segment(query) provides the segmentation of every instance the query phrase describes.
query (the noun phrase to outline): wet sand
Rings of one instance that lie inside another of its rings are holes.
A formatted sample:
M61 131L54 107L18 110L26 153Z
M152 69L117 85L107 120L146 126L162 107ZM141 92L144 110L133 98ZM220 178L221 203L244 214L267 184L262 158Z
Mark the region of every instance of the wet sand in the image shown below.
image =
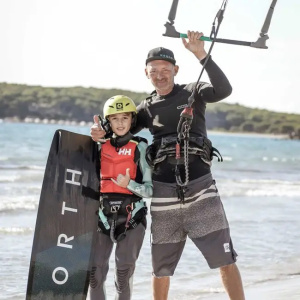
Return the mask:
M252 286L245 287L245 292L246 300L300 300L300 275L293 275L288 278L277 280L265 282ZM219 294L213 295L203 299L216 300L225 300L229 299L225 293L221 293L223 294Z

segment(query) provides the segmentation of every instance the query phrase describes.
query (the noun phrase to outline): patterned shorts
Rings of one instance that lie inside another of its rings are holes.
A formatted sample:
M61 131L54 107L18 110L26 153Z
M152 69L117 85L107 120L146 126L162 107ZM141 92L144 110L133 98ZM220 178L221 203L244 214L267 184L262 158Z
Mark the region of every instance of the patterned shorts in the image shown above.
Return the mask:
M208 174L188 183L185 192L184 200L178 199L176 184L171 184L153 181L154 191L151 203L151 210L152 222L151 226L152 240L152 257L153 273L155 277L169 276L173 275L183 250L187 236L188 236L202 253L211 269L234 263L237 255L233 247L230 236L230 230L223 206L219 196L215 182L212 178L211 174Z

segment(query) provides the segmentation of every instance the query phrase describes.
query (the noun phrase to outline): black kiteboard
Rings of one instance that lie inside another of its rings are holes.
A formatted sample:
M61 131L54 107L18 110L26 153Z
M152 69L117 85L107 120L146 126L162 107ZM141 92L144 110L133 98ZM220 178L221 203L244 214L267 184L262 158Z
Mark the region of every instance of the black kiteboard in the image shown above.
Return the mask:
M96 144L88 136L63 130L57 130L54 135L45 171L39 204L33 243L28 280L26 300L47 299L60 299L64 300L71 299L86 299L89 282L93 245L97 228L99 201L99 157Z

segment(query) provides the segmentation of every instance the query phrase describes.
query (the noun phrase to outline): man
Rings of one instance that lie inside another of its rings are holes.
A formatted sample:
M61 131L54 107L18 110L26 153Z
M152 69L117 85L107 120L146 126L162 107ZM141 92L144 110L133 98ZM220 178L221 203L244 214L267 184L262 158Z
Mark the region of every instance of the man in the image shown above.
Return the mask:
M230 95L232 90L231 86L225 75L209 56L205 68L212 84L203 82L180 85L174 83L174 79L179 70L172 51L160 47L151 50L147 56L145 74L155 88L154 92L137 107L137 122L133 132L137 132L144 128L148 128L153 136L153 142L148 151L149 160L153 167L153 195L151 203L152 231L153 296L155 300L167 300L170 281L169 277L173 275L183 250L187 235L202 253L207 261L210 268L220 268L221 277L226 291L231 300L245 300L240 273L235 263L237 255L231 241L229 227L217 189L210 170L211 160L215 150L207 138L205 115L206 104L220 101ZM202 65L206 59L207 54L204 48L204 42L199 39L203 34L198 32L188 31L188 40L182 39L185 48L192 52ZM193 115L192 121L187 131L178 132L181 114L194 90ZM92 138L96 141L103 137L104 133L95 123L91 129Z

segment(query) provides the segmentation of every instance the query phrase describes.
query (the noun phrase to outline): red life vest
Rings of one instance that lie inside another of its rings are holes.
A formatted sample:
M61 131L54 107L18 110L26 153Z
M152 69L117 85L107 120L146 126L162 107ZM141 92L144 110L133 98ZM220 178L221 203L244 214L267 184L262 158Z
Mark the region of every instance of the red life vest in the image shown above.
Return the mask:
M134 160L135 152L138 142L131 140L125 145L119 149L118 153L115 147L111 145L110 140L107 140L105 144L102 144L101 149L100 164L101 162L100 179L100 193L112 193L133 194L132 192L125 188L119 186L112 181L111 178L116 179L119 174L126 175L126 169L130 167L130 179L135 180L137 171L137 166Z

